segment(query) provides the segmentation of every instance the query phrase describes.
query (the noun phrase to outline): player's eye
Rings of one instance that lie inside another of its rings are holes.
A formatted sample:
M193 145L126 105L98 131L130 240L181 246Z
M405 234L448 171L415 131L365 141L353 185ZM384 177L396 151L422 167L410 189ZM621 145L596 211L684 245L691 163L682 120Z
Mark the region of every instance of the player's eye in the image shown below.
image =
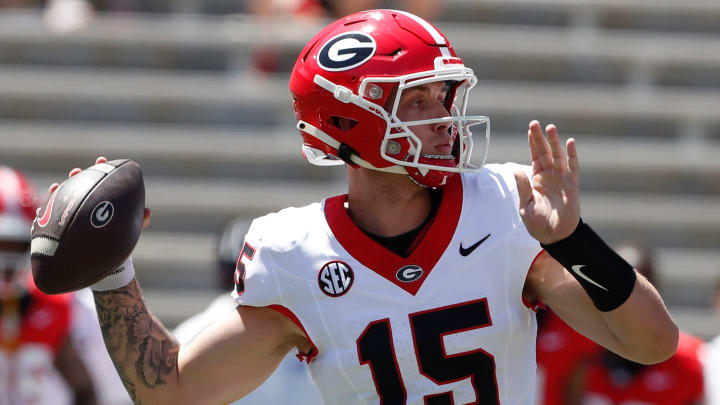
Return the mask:
M425 101L422 97L414 97L410 99L408 105L413 108L419 108L423 106Z

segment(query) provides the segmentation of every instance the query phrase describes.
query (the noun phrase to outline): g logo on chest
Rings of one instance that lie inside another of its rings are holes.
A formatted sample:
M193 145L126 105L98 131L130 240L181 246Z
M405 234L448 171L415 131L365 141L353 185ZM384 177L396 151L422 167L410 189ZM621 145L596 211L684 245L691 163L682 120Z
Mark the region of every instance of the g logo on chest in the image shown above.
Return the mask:
M423 274L423 270L420 266L414 265L408 265L399 269L396 273L396 277L399 281L407 283L415 281L419 279Z
M352 286L354 279L354 274L349 265L341 261L331 261L322 266L318 274L318 284L322 292L331 297L339 297L345 294Z

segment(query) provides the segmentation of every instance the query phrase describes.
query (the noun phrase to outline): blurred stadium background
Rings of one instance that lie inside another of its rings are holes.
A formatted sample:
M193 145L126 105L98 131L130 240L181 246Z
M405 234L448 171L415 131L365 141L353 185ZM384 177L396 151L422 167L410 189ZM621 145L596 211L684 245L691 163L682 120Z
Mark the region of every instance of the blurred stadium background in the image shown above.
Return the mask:
M152 225L143 235L133 257L150 307L170 328L205 307L215 296L214 237L220 225L234 215L257 216L289 205L301 205L344 191L344 168L317 168L302 161L287 84L290 69L301 47L326 21L321 19L253 16L242 0L96 1L94 13L81 0L60 0L25 8L22 1L0 0L16 7L0 10L0 161L26 172L40 191L64 177L71 167L88 167L97 155L137 160L144 168L148 205L153 211ZM529 119L557 123L562 136L577 138L582 167L582 214L609 242L638 241L656 248L661 292L682 329L707 338L720 332L720 324L706 301L720 271L720 6L718 0L447 0L434 21L480 78L468 111L490 116L493 128L489 162L530 162L524 134ZM262 57L274 66L258 70Z

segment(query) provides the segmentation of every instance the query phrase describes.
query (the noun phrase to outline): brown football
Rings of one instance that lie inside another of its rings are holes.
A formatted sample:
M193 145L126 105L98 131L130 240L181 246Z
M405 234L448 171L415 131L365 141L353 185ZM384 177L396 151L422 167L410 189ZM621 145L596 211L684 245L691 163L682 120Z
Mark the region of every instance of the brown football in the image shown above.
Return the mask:
M84 288L98 281L115 269L130 255L138 240L142 227L145 203L145 190L140 166L134 161L123 159L94 165L63 182L48 198L35 219L32 226L31 260L34 281L40 290L48 294L59 294Z

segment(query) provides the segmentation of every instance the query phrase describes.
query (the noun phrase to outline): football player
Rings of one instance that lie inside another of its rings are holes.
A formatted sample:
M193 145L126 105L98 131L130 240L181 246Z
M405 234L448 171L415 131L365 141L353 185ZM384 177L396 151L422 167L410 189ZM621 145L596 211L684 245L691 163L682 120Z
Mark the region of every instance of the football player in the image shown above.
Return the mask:
M293 346L308 361L311 373L327 404L531 404L534 400L536 323L532 307L541 302L551 307L575 329L618 354L643 364L665 360L676 351L678 330L655 288L602 241L580 217L578 156L574 139L562 146L555 126L530 122L528 136L532 167L510 164L483 165L490 131L488 117L466 115L470 92L477 80L441 32L428 22L404 11L373 10L352 14L330 24L309 41L298 57L289 82L305 158L316 165L346 165L349 192L302 208L291 208L256 219L248 232L236 268L234 297L238 309L207 328L187 346L180 346L145 307L130 258L116 273L95 285L95 300L108 348L132 397L139 403L166 404L226 403L246 394L263 382ZM471 127L481 135L478 143L472 139ZM479 149L480 159L470 159Z
M606 350L594 361L581 363L571 376L567 404L578 405L582 404L603 405L649 404L656 405L704 405L703 367L700 356L703 352L705 341L681 331L676 353L669 359L660 363L651 365L643 365L621 357Z
M29 273L30 229L35 212L35 197L32 189L26 178L19 172L9 167L0 165L0 379L0 404L65 404L71 401L66 388L59 383L64 380L74 395L76 404L96 404L96 398L93 385L86 369L70 339L72 294L49 296L37 290Z
M537 363L537 382L536 395L538 405L559 405L566 404L566 394L568 383L574 371L581 362L593 359L602 351L601 347L592 341L578 333L569 326L553 312L548 309L538 310Z

